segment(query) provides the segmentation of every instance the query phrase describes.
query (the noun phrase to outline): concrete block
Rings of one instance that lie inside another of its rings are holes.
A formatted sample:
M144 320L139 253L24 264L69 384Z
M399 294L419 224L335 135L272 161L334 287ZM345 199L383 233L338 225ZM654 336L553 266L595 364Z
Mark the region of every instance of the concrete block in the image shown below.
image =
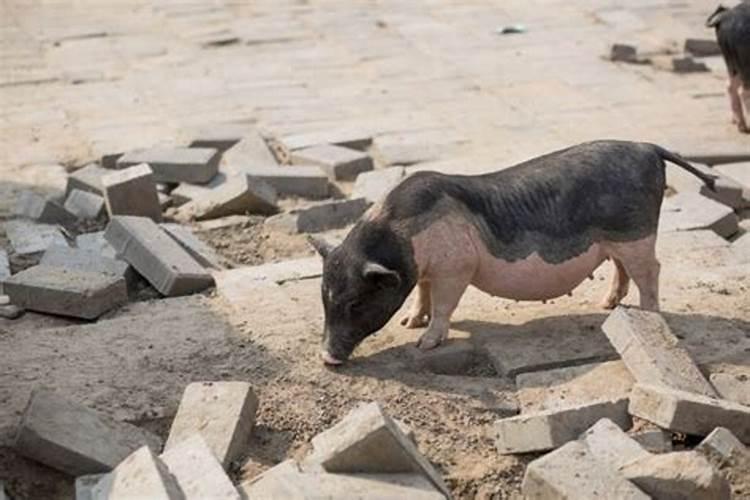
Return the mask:
M106 240L104 236L104 231L99 231L97 232L81 234L76 239L76 244L77 248L88 251L97 253L104 257L112 259L116 259L116 251Z
M661 384L674 389L692 392L708 396L717 396L716 392L700 371L686 350L680 346L678 338L673 335L666 322L659 313L618 306L609 316L601 327L637 382L653 384Z
M709 188L703 181L689 172L677 166L668 165L666 171L668 185L680 193L687 192L699 193L705 197L713 200L735 209L748 206L750 199L743 192L743 186L733 179L722 174L715 169L699 164L692 165L702 172L714 178L714 189Z
M635 432L631 436L634 440L640 444L643 448L652 453L663 453L672 451L673 447L672 442L672 434L671 432L656 428Z
M629 436L617 425L609 419L604 418L599 421L581 435L581 439L595 459L615 470L632 461L651 454L636 441Z
M373 161L369 155L360 151L333 145L321 145L302 149L292 152L292 164L299 165L319 165L331 179L354 181L359 174L373 169Z
M365 213L370 204L363 198L349 200L335 200L318 203L302 208L294 209L289 212L277 215L266 220L265 223L269 228L292 234L301 233L313 233L342 228L354 223Z
M602 363L589 364L520 374L516 377L517 396L522 413L568 407L583 404L593 400L627 398L634 381L632 376L622 361L611 361Z
M733 455L744 455L750 458L750 452L744 444L726 428L721 427L717 427L699 444L696 450L705 455L710 456L715 456L723 460L730 460Z
M106 257L95 251L78 248L74 248L57 246L51 246L44 254L40 262L41 265L76 270L107 274L130 281L135 277L132 268L126 262L112 258Z
M443 494L450 495L447 487L439 474L428 460L424 458L414 444L383 411L379 404L374 402L358 406L332 427L312 439L313 451L304 462L309 466L319 465L326 471L332 473L415 473L423 475Z
M148 217L156 221L161 221L161 208L158 197L154 175L149 165L141 164L135 166L112 172L102 178L102 182L107 210L109 216L124 215Z
M189 147L194 148L213 148L223 153L234 146L241 141L248 132L248 127L240 124L219 124L199 131L193 136L193 140L190 142Z
M705 39L689 38L685 40L684 51L696 57L704 57L721 55L721 51L717 41L714 39Z
M64 206L56 201L46 198L30 191L24 191L19 196L14 211L14 215L31 219L40 223L53 224L59 224L68 227L72 226L77 222L78 218L73 214L67 211Z
M437 348L425 351L415 348L412 352L412 358L411 362L416 370L428 371L436 374L453 375L462 375L474 364L477 358L477 353L472 342L464 339L456 339L443 344Z
M529 452L544 451L556 448L571 440L577 439L580 434L602 418L608 418L624 429L629 428L631 424L630 417L627 412L628 402L626 398L618 400L598 401L567 408L549 410L516 416L495 421L494 428L496 446L500 454L525 453Z
M136 450L144 446L149 446L153 449L159 449L161 445L159 438L131 424L116 421L108 416L68 400L53 391L42 389L35 389L32 394L29 402L24 412L14 444L15 450L22 455L73 476L97 473L108 472Z
M64 207L68 212L81 219L97 219L105 213L105 201L103 197L96 194L76 189L73 189L66 199Z
M264 139L257 130L251 129L243 136L242 140L224 152L223 157L221 162L223 171L229 175L240 173L246 170L257 166L272 165L276 165L277 161L274 155L269 148Z
M20 255L36 255L46 251L51 245L67 246L68 244L59 227L54 225L38 224L29 221L17 220L12 220L5 223L6 234L15 252Z
M165 452L168 452L195 434L200 434L225 469L242 453L253 428L258 404L258 400L249 384L244 382L196 382L188 385L185 390L165 446Z
M395 166L362 173L357 178L351 196L353 198L365 198L368 202L375 203L382 201L393 188L400 183L404 176L405 171L404 167Z
M280 140L288 150L293 151L314 146L327 145L333 145L345 147L356 150L363 151L367 149L372 143L372 135L368 132L352 128L344 128L321 131L315 131L285 136Z
M104 273L39 265L19 272L4 282L4 292L10 297L13 304L28 310L86 319L95 319L110 310L128 302L126 281L121 277Z
M200 435L196 434L162 454L160 458L167 467L176 480L186 500L240 500L240 496L215 456L204 440Z
M221 217L229 215L250 213L267 215L276 213L277 209L276 203L277 193L271 186L264 182L246 175L239 175L228 178L224 183L202 197L185 204L179 208L180 218L201 220Z
M700 229L709 229L726 238L738 231L737 217L732 209L713 200L707 198L697 193L685 192L666 198L662 206L659 224L659 232L676 231L684 231Z
M186 499L175 478L170 473L165 464L147 447L142 447L122 461L111 473L106 475L94 488L95 498L103 500L134 500L138 499L161 500L181 500Z
M581 442L573 441L548 454L531 462L526 469L522 484L524 498L551 500L556 499L597 500L606 498L645 500L651 498L632 483L620 476L617 472L595 458L590 450Z
M655 498L667 500L689 499L694 500L728 500L730 496L730 490L728 482L712 467L708 460L695 451L682 451L663 454L650 454L640 458L620 468L621 473L645 492Z
M271 186L281 195L290 195L314 199L325 198L329 196L329 181L327 176L320 167L299 165L293 166L259 166L250 168L246 172L250 177L260 179Z
M224 271L216 274L216 279L229 287L231 282L235 282L239 283L253 281L271 281L280 284L290 281L296 281L304 279L316 278L322 276L322 259L318 256L306 258L295 259L274 263L269 263L256 266L252 266L242 267Z
M721 144L718 149L714 146L709 145L703 150L697 148L690 150L679 151L681 156L689 161L704 164L711 166L717 165L750 162L750 153L746 149L736 148L731 150Z
M107 475L103 473L97 474L90 474L77 477L75 481L75 500L100 500L94 495L98 495L96 488L98 483Z
M221 268L219 257L211 247L196 236L189 227L180 224L168 223L164 223L160 225L163 230L186 250L197 262L203 266L217 269Z
M632 44L619 42L621 43L613 43L610 48L607 57L610 61L617 62L624 62L634 64L646 64L651 61L646 57L639 55L637 46Z
M750 443L750 407L728 401L653 385L636 384L631 393L628 410L632 415L640 417L666 429L705 437L716 427L720 426L729 429L743 442Z
M218 188L227 182L227 175L223 172L219 172L212 180L205 184L200 184L182 183L170 192L170 196L173 200L174 206L180 206L191 201L198 200L211 194Z
M680 57L673 57L664 59L660 58L654 58L655 66L681 74L701 72L708 72L710 70L706 64L689 56L684 56Z
M150 219L142 217L117 216L112 219L105 232L105 237L126 262L130 264L162 294L168 296L186 295L199 292L213 285L213 278L183 248Z
M106 168L103 168L95 164L90 164L70 174L67 180L66 193L68 197L72 191L76 189L81 191L88 192L102 196L104 192L102 184L102 178L112 172Z
M156 182L174 183L187 182L199 184L209 182L218 172L218 167L221 155L215 148L164 148L160 147L132 152L125 154L117 160L117 168L121 169L145 163L149 165L153 171L153 175Z

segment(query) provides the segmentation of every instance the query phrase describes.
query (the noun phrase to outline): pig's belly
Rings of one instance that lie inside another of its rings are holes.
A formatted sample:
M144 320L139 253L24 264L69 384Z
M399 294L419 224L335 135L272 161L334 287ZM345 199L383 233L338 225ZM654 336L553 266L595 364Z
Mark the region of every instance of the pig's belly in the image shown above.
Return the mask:
M546 262L535 253L524 259L511 262L496 258L485 251L479 258L479 265L471 284L490 295L519 300L542 300L554 298L568 293L592 273L602 262L606 256L599 244L593 244L586 252L563 262L554 264Z

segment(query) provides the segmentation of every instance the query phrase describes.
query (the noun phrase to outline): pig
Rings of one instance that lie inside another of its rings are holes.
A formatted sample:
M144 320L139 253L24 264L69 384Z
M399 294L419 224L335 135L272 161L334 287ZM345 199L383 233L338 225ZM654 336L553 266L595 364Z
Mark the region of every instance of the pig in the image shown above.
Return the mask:
M706 26L715 28L718 43L727 67L729 76L729 82L728 91L733 120L740 132L749 133L750 128L743 112L743 101L745 112L750 113L750 1L746 0L730 9L721 6L707 19Z
M656 233L665 186L665 160L684 168L712 188L714 180L674 154L654 144L606 140L584 143L538 157L497 172L475 176L420 172L407 177L380 202L369 209L337 247L317 238L309 239L323 259L321 291L325 319L322 358L327 365L343 364L360 342L383 327L401 307L412 290L416 287L415 299L401 324L408 328L427 327L417 344L424 350L438 346L448 335L451 316L469 284L493 296L526 301L547 300L569 293L607 259L614 261L614 279L601 305L612 309L626 296L631 278L639 290L642 309L659 310L658 282L660 266L655 254Z

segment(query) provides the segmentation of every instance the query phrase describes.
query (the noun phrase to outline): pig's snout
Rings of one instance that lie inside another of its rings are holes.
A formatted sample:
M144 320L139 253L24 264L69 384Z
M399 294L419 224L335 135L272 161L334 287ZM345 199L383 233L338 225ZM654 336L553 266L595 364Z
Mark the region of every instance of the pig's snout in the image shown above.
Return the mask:
M326 350L322 350L321 355L323 360L326 365L331 365L335 366L337 365L341 365L344 363L343 361L338 359L332 355Z

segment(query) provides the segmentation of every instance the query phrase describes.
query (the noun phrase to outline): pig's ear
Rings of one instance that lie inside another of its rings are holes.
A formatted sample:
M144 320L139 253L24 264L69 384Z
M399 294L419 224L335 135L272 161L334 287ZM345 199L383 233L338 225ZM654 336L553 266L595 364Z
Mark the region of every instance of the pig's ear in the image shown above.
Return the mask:
M715 11L710 15L706 21L706 27L716 27L720 23L722 19L726 14L728 9L722 5L719 5Z
M384 288L395 288L399 286L401 282L401 278L397 272L375 262L370 261L365 264L363 268L363 275L366 279L374 282Z
M315 236L308 235L307 238L308 243L318 252L324 260L328 255L335 247L330 243L322 239L314 237Z

